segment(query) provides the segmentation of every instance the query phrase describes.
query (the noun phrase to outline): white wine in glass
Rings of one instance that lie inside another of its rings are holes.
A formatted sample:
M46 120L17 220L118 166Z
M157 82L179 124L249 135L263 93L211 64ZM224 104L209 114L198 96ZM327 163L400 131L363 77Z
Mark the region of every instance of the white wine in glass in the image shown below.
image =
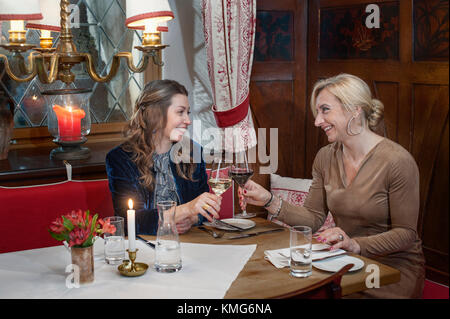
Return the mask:
M219 196L223 194L231 185L232 181L231 178L217 178L219 179L214 178L210 178L208 182L209 186L210 184L211 189L215 194Z
M228 173L230 166L224 164L221 159L214 159L212 164L212 168L208 182L211 189L216 195L220 196L230 188L232 184L232 180Z

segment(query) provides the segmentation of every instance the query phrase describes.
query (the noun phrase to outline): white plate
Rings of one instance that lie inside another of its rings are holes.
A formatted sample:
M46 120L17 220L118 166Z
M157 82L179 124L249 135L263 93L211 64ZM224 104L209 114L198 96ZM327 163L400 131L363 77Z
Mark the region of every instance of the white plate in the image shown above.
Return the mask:
M330 245L326 244L312 244L312 251L319 251L327 249L331 247Z
M313 266L318 269L325 271L332 272L337 272L343 267L348 264L354 264L354 266L349 270L350 272L359 270L364 266L364 262L361 259L350 256L336 256L336 257L318 261L313 261Z
M222 221L229 224L240 227L246 230L255 227L255 222L251 220L245 219L229 218L231 219L224 219L220 220ZM209 222L204 222L203 224L217 228L223 230L236 230L236 229L229 227L223 226L219 224L215 225L213 225Z

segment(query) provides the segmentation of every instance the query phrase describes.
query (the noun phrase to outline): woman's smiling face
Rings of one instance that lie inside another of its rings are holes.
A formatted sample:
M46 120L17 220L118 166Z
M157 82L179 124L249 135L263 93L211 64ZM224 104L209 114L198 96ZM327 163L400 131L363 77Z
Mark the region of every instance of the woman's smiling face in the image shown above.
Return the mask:
M325 88L326 89L321 90L316 99L316 108L317 114L315 118L315 126L320 128L325 131L326 134L330 143L337 141L341 141L348 136L347 131L347 124L351 117L351 113L345 110L339 100Z
M188 127L191 123L189 116L190 112L189 102L187 96L182 94L177 94L172 97L171 104L168 108L167 113L167 122L164 131L163 135L171 141L174 142L179 142L186 131Z

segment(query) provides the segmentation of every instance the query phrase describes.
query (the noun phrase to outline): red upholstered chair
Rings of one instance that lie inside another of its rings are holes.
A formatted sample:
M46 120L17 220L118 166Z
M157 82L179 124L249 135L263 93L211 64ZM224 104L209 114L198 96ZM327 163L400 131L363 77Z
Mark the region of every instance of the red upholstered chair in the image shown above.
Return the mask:
M422 297L422 299L449 299L449 287L429 280L425 280L423 292Z
M340 285L342 276L350 269L355 265L352 264L348 264L332 275L317 283L308 287L297 290L290 293L285 294L273 297L273 299L340 299L342 296L341 285Z
M232 185L226 192L222 194L222 200L221 209L219 213L220 217L220 219L233 218L234 216L234 183L232 183ZM208 178L209 178L211 170L207 168L207 172ZM210 188L210 192L212 192L211 190Z
M97 213L101 218L114 215L114 211L110 192L108 186L108 179L91 181L68 181L52 184L22 187L0 187L0 235L0 253L59 245L61 244L51 237L48 231L50 223L60 216L74 210L90 210L91 214Z

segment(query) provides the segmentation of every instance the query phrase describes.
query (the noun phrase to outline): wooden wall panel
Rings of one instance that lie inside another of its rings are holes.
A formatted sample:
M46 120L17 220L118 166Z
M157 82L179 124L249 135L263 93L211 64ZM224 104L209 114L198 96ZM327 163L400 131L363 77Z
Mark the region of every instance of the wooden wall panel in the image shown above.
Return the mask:
M268 136L270 128L277 128L279 149L278 154L278 169L276 173L283 176L302 177L305 172L305 146L306 100L307 8L307 1L299 0L281 0L277 1L265 0L257 0L257 17L255 53L256 58L253 64L250 91L250 102L256 128L265 128ZM277 54L270 54L270 50L266 50L267 42L274 46L279 45ZM274 25L260 25L266 23L274 23ZM273 43L274 39L279 39L279 43ZM269 186L268 182L263 186Z
M427 216L421 216L422 220L422 227L421 231L423 243L424 252L428 267L428 277L440 282L448 283L449 247L448 233L449 217L449 178L449 122L448 115L443 129L438 152L434 162L434 167L428 190L428 195L424 204L424 210Z
M398 100L399 87L398 83L390 82L378 82L374 81L372 90L377 97L380 101L384 101L384 112L385 116L384 123L384 129L382 132L381 129L378 133L394 141L398 142L398 131L397 131L399 119L399 112L400 112Z
M255 125L266 130L266 136L269 137L269 133L270 128L278 128L278 167L277 174L284 176L292 176L293 172L293 165L291 165L296 152L292 152L292 145L294 137L292 133L296 125L296 117L294 103L293 81L252 81L250 89L251 93L251 103L258 106L258 111L254 115ZM270 145L268 142L267 147L270 151ZM269 154L268 150L265 154ZM270 143L275 142L270 140ZM285 123L282 125L279 123Z
M449 110L448 97L448 86L413 84L413 111L414 115L413 126L413 140L411 152L416 160L420 171L420 180L421 212L419 223L419 232L423 241L424 253L429 267L428 271L430 276L440 281L448 277L448 192L449 188L448 169L448 114Z

